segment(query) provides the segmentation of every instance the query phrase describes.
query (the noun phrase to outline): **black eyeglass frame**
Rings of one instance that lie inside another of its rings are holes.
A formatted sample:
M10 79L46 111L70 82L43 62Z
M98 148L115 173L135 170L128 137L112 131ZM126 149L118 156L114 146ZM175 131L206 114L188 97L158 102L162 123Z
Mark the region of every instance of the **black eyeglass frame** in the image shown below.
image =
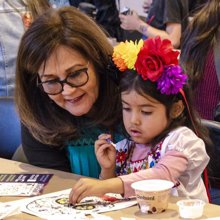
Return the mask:
M87 78L87 80L83 83L79 85L75 85L67 81L68 79L68 77L72 76L73 73L71 73L63 80L59 80L57 79L53 80L49 80L41 82L39 82L40 78L39 74L37 74L37 87L41 87L39 88L44 92L49 95L56 95L62 93L64 91L63 86L64 88L64 83L65 83L70 86L75 88L80 87L84 85L88 82L89 78L88 71L88 67L80 69L76 71L75 72L76 75L78 72L84 72L86 74ZM61 86L61 90L59 92L55 93L49 93L44 90L43 85L45 83L52 82L52 81L60 84Z

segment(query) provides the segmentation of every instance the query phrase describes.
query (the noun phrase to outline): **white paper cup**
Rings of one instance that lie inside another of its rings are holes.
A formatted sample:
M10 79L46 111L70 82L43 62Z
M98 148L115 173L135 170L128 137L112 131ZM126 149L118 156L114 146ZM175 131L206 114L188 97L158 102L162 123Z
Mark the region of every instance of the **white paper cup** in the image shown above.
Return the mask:
M136 182L131 185L131 186L135 191L135 192L140 210L143 213L160 213L166 210L167 208L170 195L170 191L173 186L174 186L173 182L165 180L155 179L151 179L153 180L145 180Z
M197 199L188 199L186 200L181 200L177 202L177 204L179 207L179 211L180 217L190 219L198 218L202 216L203 214L203 210L205 203L204 201Z

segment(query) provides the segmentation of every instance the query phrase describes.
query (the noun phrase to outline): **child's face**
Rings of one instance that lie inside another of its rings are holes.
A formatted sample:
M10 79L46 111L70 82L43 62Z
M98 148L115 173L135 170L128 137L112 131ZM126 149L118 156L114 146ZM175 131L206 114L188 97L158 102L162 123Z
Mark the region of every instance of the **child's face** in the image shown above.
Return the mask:
M166 110L165 106L156 100L149 96L144 97L140 95L135 91L133 90L129 92L123 92L121 95L122 99L123 113L123 119L126 130L130 136L132 140L136 142L141 144L145 144L150 143L152 139L161 133L168 125L168 119L166 115Z

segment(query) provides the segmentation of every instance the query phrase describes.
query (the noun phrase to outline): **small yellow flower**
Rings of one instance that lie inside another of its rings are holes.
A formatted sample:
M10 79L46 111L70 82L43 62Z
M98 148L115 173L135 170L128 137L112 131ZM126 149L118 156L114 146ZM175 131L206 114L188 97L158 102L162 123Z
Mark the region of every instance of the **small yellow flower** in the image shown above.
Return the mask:
M115 46L113 54L113 60L115 64L119 69L120 71L124 71L127 69L135 69L134 67L135 61L136 63L137 56L139 52L141 47L143 47L143 40L141 40L138 42L139 43L130 41L131 42L125 41L127 42L122 42L116 46Z
M126 47L127 51L126 52L123 56L123 57L128 68L129 69L135 69L134 65L137 59L137 56L139 52L141 47L143 46L143 41L141 38L138 43L136 42L131 42L133 41L127 42L126 43Z

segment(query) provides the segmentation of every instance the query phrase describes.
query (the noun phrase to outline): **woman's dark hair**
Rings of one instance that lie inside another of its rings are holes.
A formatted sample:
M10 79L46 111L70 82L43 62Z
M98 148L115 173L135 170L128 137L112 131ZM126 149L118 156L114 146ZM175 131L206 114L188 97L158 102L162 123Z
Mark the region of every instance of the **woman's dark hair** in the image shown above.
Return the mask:
M149 96L155 99L165 106L166 110L167 119L172 121L171 122L167 129L164 130L163 133L156 137L152 142L153 145L157 144L160 141L172 130L180 126L186 126L191 129L201 138L206 140L207 134L207 129L203 128L196 112L191 106L191 95L189 90L186 85L183 89L187 100L188 108L183 96L179 93L175 95L171 95L161 94L160 90L157 89L157 84L148 80L143 80L141 76L132 70L128 70L121 74L120 87L120 92L129 92L133 90L139 94L144 97ZM183 101L185 107L183 113L178 117L174 119L171 119L170 116L171 109L174 103L178 102L179 100ZM189 111L188 109L189 106Z
M205 62L210 50L212 49L215 44L218 35L220 24L220 0L208 0L206 4L196 13L187 28L184 32L182 37L181 48L180 62L185 72L189 73L190 79L190 84L191 82L194 89L198 83L203 76L204 69L206 62Z
M111 130L117 125L120 114L120 99L118 91L118 86L112 79L114 73L108 68L110 57L112 54L113 50L104 33L93 20L73 7L65 7L57 9L50 9L36 19L22 37L17 57L16 78L16 91L15 98L19 113L22 122L31 132L34 137L43 143L53 145L63 145L65 141L79 137L81 129L91 126L103 126L107 127ZM49 97L37 87L37 81L38 71L41 65L45 65L51 54L61 45L65 46L78 52L94 66L97 77L99 81L99 96L91 110L89 118L90 123L85 123L89 120L85 120L86 115L81 117L75 117L65 110L53 103Z

